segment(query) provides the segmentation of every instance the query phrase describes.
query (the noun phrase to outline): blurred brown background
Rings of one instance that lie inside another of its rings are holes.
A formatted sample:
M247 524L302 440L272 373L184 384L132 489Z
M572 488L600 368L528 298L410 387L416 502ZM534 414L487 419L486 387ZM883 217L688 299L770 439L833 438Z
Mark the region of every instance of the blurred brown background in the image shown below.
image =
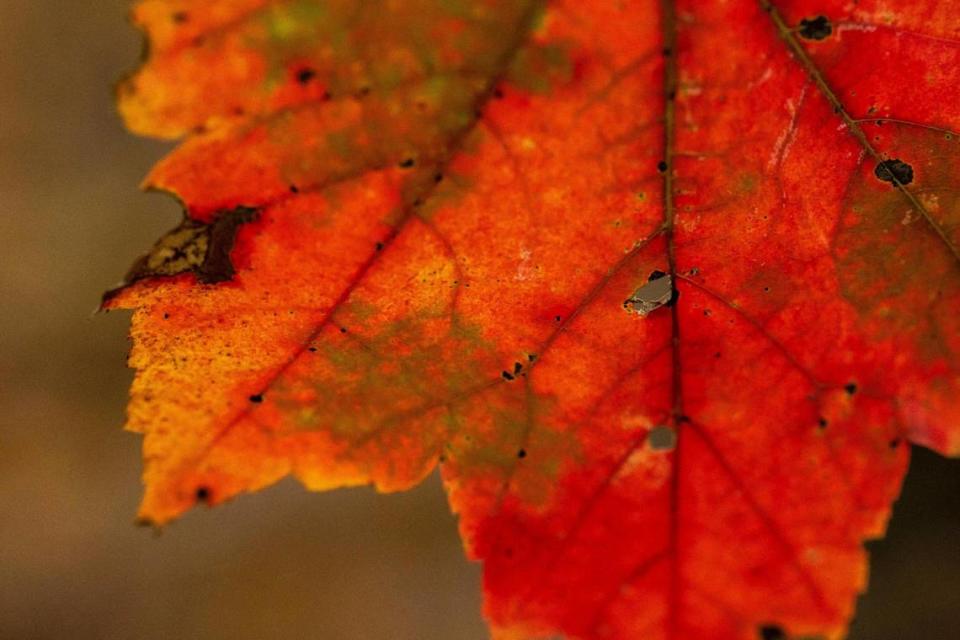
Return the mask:
M136 255L179 219L177 205L161 196L140 194L135 185L167 147L125 134L112 108L111 83L138 60L140 37L125 21L125 1L0 0L0 337L0 639L211 639L314 638L322 640L478 640L487 636L480 616L479 568L463 560L453 517L449 514L436 476L415 492L381 497L366 489L309 495L292 481L212 511L196 511L158 537L132 524L139 496L139 437L120 431L130 373L124 365L126 316L92 316L101 292L119 279ZM913 468L886 541L870 544L874 555L871 591L863 600L851 637L856 640L960 639L960 464L916 449Z

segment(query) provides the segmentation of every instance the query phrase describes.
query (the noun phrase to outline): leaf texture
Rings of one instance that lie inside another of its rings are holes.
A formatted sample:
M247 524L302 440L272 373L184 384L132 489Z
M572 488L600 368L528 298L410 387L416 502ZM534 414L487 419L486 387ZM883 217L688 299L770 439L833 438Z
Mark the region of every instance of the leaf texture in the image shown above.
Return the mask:
M126 286L105 296L105 308L134 308L130 363L136 369L127 428L143 433L146 489L140 517L160 526L202 501L215 504L293 474L312 490L371 483L384 492L409 489L439 465L469 556L484 562L485 611L495 637L645 638L650 640L842 637L867 572L862 540L882 534L907 465L910 441L955 456L960 450L960 214L957 92L960 46L957 2L922 0L891 8L881 1L582 2L283 0L142 0L133 11L151 41L148 60L118 90L127 126L139 134L186 140L149 175L144 186L171 192L184 203L187 218L130 271Z

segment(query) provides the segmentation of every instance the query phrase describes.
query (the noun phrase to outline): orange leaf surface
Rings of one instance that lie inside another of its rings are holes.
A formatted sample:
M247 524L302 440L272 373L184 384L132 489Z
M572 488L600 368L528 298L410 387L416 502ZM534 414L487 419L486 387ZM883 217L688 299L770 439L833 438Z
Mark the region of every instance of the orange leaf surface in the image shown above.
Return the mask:
M200 502L215 504L294 475L313 490L370 483L389 492L417 485L438 463L470 557L484 561L485 611L495 636L683 640L842 636L868 572L862 541L882 535L914 442L953 456L960 451L960 162L955 131L960 129L960 2L925 0L908 3L784 0L574 2L286 0L141 0L133 13L151 39L147 62L120 88L120 110L135 133L186 140L154 169L144 185L174 193L185 204L186 220L132 268L125 286L107 295L105 308L133 308L131 365L136 369L127 427L145 435L144 521L161 525Z

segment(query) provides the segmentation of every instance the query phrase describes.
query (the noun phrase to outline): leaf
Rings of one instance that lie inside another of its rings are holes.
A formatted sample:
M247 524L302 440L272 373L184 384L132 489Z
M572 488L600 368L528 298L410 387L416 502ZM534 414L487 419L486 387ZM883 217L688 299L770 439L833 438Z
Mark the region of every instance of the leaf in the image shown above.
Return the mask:
M892 10L878 1L583 2L275 0L142 0L133 13L151 38L148 61L120 88L120 108L132 131L186 141L155 168L144 184L180 197L188 218L132 270L126 286L107 295L105 308L134 308L130 363L136 369L127 427L145 434L144 521L162 525L199 502L215 504L293 474L312 490L370 483L385 492L419 483L438 463L470 557L484 561L485 612L497 637L728 639L842 636L867 575L862 540L881 535L907 466L907 440L953 455L960 453L960 230L957 87L960 52L955 2L917 1Z

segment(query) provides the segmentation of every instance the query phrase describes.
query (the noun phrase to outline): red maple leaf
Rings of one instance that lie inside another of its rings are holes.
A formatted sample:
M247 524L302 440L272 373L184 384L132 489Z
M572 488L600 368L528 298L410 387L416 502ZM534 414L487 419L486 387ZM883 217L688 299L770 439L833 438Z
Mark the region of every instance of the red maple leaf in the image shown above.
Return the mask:
M862 539L881 535L906 467L909 440L952 455L960 451L960 210L956 142L960 44L957 2L922 0L890 10L881 1L537 2L412 0L392 3L243 0L142 0L134 16L150 33L150 58L121 88L121 109L133 131L187 140L153 170L145 185L177 194L187 219L133 267L125 287L108 295L106 308L134 308L132 366L137 368L127 426L145 434L145 521L161 525L198 502L217 503L293 474L312 490L371 483L383 491L406 490L439 464L469 555L484 562L485 610L497 637L736 639L842 635L867 574Z

